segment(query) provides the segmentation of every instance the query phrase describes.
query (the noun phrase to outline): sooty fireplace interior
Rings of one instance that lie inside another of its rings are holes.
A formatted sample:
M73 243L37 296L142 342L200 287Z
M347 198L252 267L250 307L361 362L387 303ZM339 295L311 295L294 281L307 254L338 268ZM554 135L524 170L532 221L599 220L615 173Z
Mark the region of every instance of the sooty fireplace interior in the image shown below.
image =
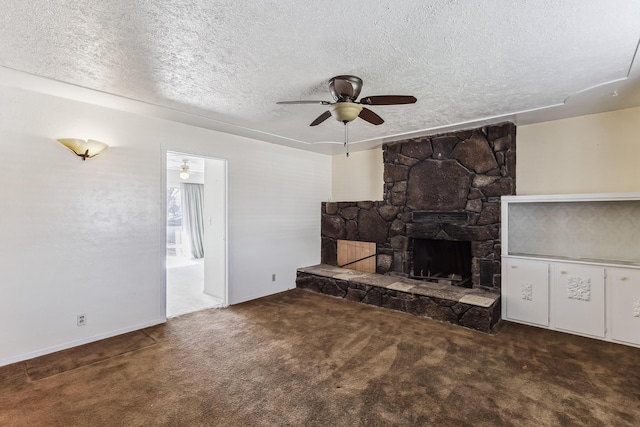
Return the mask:
M413 238L410 242L410 277L434 282L466 287L472 287L472 264L471 241L440 240Z

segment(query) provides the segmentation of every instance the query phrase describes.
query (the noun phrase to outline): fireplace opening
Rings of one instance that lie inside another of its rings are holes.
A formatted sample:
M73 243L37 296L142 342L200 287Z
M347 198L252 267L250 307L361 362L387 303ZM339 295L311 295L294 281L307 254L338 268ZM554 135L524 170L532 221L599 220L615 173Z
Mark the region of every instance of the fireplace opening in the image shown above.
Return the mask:
M411 244L410 277L427 281L464 287L472 288L471 257L471 241L463 241L424 239L413 238Z

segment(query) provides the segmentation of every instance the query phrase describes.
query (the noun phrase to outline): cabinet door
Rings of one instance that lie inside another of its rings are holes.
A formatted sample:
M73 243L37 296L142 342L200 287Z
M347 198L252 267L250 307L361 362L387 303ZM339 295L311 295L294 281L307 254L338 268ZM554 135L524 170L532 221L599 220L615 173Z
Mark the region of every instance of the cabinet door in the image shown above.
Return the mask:
M607 279L610 287L611 303L611 338L617 340L640 345L640 270L627 269L621 268L612 268L607 270Z
M605 334L605 305L604 268L575 264L553 263L552 268L553 274L553 288L554 322L556 328L564 330L603 338Z
M516 320L543 326L549 326L549 282L548 263L539 261L506 259L506 297L504 302L506 306L506 315L508 319Z

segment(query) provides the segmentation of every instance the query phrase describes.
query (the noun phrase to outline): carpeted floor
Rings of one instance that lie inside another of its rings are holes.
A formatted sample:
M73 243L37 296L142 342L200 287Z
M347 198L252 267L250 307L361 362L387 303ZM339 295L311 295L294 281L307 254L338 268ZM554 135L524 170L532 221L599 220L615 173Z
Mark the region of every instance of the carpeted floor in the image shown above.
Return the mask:
M170 319L166 324L37 359L0 368L0 426L493 426L640 426L640 349L509 323L500 325L496 334L490 335L297 289L225 309L212 309Z

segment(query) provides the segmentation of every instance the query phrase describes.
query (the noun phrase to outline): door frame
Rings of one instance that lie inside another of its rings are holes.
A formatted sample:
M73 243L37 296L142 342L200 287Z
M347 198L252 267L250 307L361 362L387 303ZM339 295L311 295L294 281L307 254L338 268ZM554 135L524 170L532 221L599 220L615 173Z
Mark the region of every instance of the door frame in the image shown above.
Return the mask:
M161 197L162 203L161 216L162 226L160 231L161 243L161 292L160 311L162 318L167 319L166 313L167 303L167 270L166 266L167 238L167 175L168 171L167 166L167 156L169 153L219 161L222 162L224 181L223 189L224 193L224 205L222 208L224 220L223 230L223 234L224 274L224 297L222 303L222 307L227 307L229 298L229 268L228 245L228 225L229 221L228 210L228 160L221 158L188 151L167 149L162 149Z

